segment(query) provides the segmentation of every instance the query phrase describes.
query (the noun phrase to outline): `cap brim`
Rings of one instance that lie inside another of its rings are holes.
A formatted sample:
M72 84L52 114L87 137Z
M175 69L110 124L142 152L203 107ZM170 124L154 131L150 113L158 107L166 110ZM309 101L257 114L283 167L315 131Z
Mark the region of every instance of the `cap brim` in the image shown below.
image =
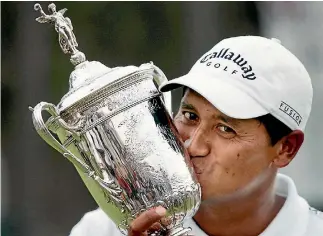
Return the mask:
M255 99L250 96L245 92L231 84L225 81L225 79L209 78L199 75L190 72L190 73L181 77L172 80L165 83L160 86L160 91L165 92L184 86L185 86L197 92L206 99L221 112L226 115L233 118L240 119L244 119L255 118L270 113L260 105Z

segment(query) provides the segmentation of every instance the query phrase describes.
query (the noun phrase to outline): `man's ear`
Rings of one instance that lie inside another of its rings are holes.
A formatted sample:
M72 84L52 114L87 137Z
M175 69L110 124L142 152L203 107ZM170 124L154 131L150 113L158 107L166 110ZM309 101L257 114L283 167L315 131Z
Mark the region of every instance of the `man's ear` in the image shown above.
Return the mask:
M273 163L277 168L281 168L287 166L293 159L296 155L304 140L304 134L303 132L299 130L294 130L296 131L293 131L288 135L284 137L279 141L275 144L277 152L277 156L276 157L273 161Z

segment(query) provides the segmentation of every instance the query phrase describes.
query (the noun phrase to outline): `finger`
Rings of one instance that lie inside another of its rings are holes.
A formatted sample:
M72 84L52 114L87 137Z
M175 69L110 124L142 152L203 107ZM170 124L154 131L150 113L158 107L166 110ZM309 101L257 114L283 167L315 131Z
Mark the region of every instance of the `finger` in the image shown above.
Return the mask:
M160 235L159 233L163 231L162 229L163 229L162 225L158 222L159 223L155 223L142 235L146 236L145 235L147 231L147 235Z
M144 212L140 215L131 223L128 236L139 236L141 235L150 228L153 224L157 222L163 217L166 215L166 209L162 207L158 206L160 207L154 208Z
M158 222L153 224L152 224L150 228L149 226L149 231L157 231L161 229L162 229L162 225Z

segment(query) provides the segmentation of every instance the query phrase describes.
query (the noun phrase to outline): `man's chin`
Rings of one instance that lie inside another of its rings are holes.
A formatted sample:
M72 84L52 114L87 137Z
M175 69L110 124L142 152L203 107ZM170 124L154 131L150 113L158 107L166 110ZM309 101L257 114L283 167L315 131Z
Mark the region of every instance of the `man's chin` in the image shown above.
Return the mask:
M205 204L209 205L209 204L213 205L217 205L225 203L228 203L237 200L235 195L233 194L221 194L209 196L207 194L203 194L203 191L202 193L201 204Z

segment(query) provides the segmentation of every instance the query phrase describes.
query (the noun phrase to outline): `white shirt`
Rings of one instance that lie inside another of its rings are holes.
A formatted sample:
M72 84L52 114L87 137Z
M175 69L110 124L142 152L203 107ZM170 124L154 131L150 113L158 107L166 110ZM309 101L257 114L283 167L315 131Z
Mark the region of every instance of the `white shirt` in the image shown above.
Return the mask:
M267 228L258 236L323 236L323 214L310 207L306 201L298 195L295 185L291 178L281 174L278 174L276 180L276 194L287 198L283 206L277 215ZM124 236L119 231L114 224L101 209L97 209L88 213L86 213L79 223L72 229L70 236ZM185 227L191 227L192 229L191 233L197 236L208 236L196 224L193 219L188 219L184 224Z

